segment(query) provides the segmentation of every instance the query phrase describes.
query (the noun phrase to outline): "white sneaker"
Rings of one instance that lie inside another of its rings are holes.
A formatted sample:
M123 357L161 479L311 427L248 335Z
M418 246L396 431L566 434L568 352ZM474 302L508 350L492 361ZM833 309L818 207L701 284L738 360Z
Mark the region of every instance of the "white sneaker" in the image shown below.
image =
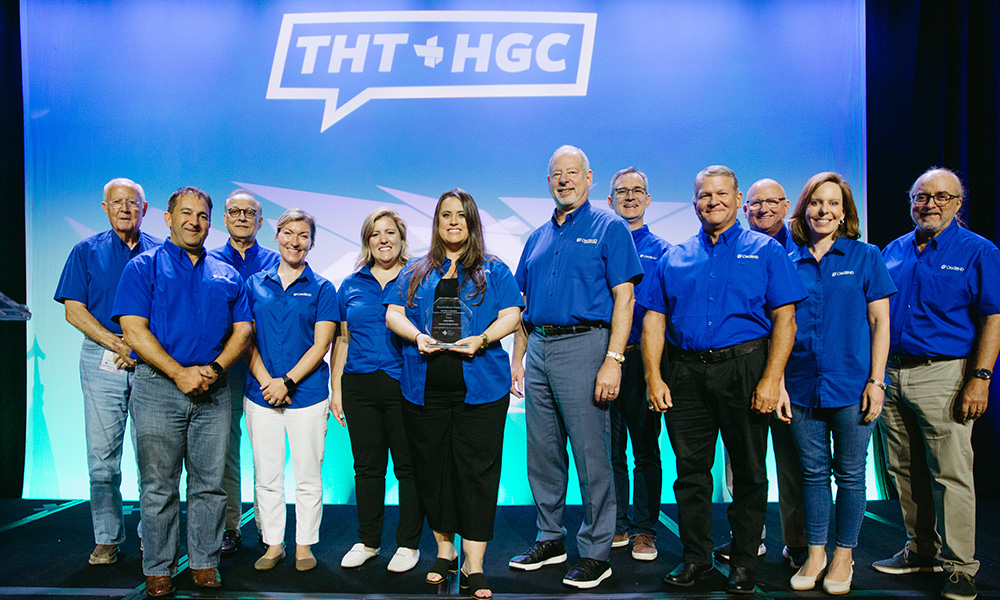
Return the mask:
M372 551L367 550L364 544L359 542L353 546L349 552L345 554L341 562L342 568L352 568L360 566L372 558L379 554L381 548L377 548Z
M413 569L418 563L420 555L420 551L416 549L412 549L403 547L399 547L387 566L388 571L396 573L402 573Z

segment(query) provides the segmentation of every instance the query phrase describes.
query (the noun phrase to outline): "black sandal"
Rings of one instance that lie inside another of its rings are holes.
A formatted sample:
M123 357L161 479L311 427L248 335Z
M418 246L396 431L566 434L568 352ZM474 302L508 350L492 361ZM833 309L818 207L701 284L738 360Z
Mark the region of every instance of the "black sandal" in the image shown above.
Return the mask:
M487 600L492 597L492 590L487 583L485 576L482 572L467 574L463 572L460 577L460 590L466 593L469 597L481 600ZM478 596L477 592L488 589L491 593L491 596Z
M426 583L433 585L437 585L446 581L450 576L458 571L458 555L454 558L449 560L441 557L437 557L425 579ZM441 580L432 580L429 578L432 573L441 576Z

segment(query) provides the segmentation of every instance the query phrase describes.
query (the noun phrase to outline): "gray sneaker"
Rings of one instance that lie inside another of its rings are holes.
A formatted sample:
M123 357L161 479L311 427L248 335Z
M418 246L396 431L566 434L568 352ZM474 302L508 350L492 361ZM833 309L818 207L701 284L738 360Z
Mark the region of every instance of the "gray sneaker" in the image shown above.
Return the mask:
M118 559L118 545L114 544L98 544L90 556L88 561L90 565L105 565L115 563Z
M975 577L967 573L961 572L952 572L946 578L941 591L942 596L951 600L973 600L977 597L977 593L975 583Z
M943 572L943 568L938 560L934 558L923 557L915 553L910 552L909 549L905 548L890 558L873 562L873 567L877 570L883 573L895 575L923 572Z

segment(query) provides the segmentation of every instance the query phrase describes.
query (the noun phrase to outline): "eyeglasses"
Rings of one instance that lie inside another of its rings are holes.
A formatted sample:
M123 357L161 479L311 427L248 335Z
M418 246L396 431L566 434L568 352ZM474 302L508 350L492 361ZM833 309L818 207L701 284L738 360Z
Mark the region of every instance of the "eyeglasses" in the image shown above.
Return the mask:
M771 209L775 208L782 202L787 199L784 197L773 197L775 198L757 199L748 202L748 205L751 209L758 210L764 205Z
M235 219L240 217L241 213L248 219L254 219L257 215L257 211L252 208L246 208L242 209L237 207L233 207L229 209L228 208L227 213L230 217Z
M647 195L647 190L642 187L627 188L621 187L623 188L615 188L615 196L620 199L626 199L631 193L635 198L642 199Z
M141 206L141 202L136 199L131 199L125 200L121 199L117 199L107 203L111 208L115 210L120 210L124 206L131 210L138 210Z
M937 207L943 208L950 204L952 200L960 198L960 196L951 194L946 192L940 192L933 194L921 193L910 196L910 201L913 206L917 206L919 207L926 206L931 199L933 199Z

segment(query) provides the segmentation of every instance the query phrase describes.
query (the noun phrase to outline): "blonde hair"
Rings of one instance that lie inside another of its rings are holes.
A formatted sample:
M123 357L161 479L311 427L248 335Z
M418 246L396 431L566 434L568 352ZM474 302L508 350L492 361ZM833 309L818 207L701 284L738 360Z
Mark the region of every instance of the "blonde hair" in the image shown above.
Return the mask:
M410 257L409 249L406 239L406 223L396 211L387 207L379 207L367 215L362 225L360 238L361 242L361 250L355 264L355 272L374 263L374 257L371 252L368 241L374 231L376 222L383 218L389 218L393 220L400 235L400 249L397 261L401 266L406 264Z

